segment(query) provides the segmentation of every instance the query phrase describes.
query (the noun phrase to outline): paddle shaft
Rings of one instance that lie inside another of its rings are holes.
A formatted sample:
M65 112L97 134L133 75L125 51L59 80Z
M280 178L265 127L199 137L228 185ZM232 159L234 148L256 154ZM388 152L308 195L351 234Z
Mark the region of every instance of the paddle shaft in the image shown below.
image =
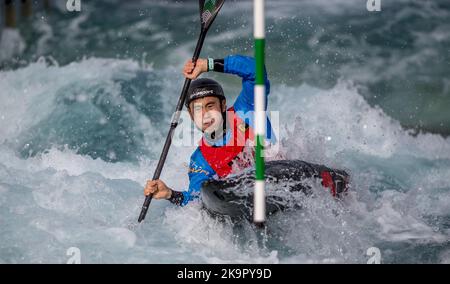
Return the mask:
M186 77L184 84L180 97L177 104L176 110L173 116L171 123L170 129L167 135L163 149L153 176L152 180L157 180L160 176L170 148L174 131L178 125L180 116L184 103L186 99L188 89L192 80L187 78ZM191 61L195 64L200 54L206 35L208 29L202 29ZM145 199L144 203L142 207L138 222L142 222L145 218L147 212L152 199L152 195L148 195Z

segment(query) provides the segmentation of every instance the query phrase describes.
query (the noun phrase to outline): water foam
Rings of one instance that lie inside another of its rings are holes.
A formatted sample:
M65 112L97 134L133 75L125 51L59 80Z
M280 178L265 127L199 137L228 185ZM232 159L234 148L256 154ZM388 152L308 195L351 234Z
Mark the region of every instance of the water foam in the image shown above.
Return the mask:
M16 140L35 127L37 121L43 121L56 108L60 89L93 81L110 86L109 91L118 96L118 90L110 78L133 79L142 67L131 61L97 59L93 58L65 66L49 65L42 60L22 69L0 73L0 83L7 92L2 92L0 139L0 216L1 224L0 262L12 263L35 262L49 262L64 263L67 259L66 250L73 246L81 248L83 263L100 262L159 262L203 262L308 263L365 262L367 248L378 245L388 262L416 261L427 254L430 247L441 247L429 262L448 262L449 229L446 220L450 214L450 184L446 177L450 174L450 140L434 134L412 134L378 108L370 106L350 83L342 82L330 90L322 90L306 85L297 87L273 86L268 109L281 111L281 141L291 159L302 159L348 170L352 176L351 194L344 201L337 202L318 186L315 198L298 198L303 210L277 216L271 221L272 229L267 232L258 231L249 224L236 227L229 222L219 222L201 210L201 206L195 203L184 208L175 208L164 201L153 201L146 222L140 226L135 223L143 200L142 187L156 165L156 158L150 154L142 154L137 162L120 161L113 163L86 155L61 145L55 145L33 156L23 157L18 153ZM170 152L162 177L173 189L182 190L187 186L186 163L193 147L174 147ZM136 134L154 131L150 120L131 104L129 110L139 122L133 130ZM417 258L400 257L404 245L415 247ZM172 94L159 105L167 112L172 106L170 100L178 94ZM160 150L162 137L158 136L155 143L148 139L157 154ZM177 87L168 86L155 93L155 99ZM88 97L93 89L86 88L84 95Z

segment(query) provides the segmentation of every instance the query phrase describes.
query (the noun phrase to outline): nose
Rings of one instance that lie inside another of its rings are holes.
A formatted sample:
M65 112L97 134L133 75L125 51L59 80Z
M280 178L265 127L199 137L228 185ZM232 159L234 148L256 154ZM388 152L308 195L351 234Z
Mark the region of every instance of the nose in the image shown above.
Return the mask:
M210 112L206 111L202 111L202 118L205 119L209 119L211 115L210 116Z

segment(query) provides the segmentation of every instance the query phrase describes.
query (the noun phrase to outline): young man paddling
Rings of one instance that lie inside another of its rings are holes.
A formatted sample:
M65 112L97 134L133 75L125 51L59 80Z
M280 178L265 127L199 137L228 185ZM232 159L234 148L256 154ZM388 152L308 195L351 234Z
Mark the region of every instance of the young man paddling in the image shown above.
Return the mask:
M190 60L186 62L183 71L185 77L193 80L188 91L186 105L190 115L197 128L204 133L198 147L191 156L189 171L189 190L183 192L172 190L161 180L148 180L144 191L144 195L151 195L155 199L166 199L177 205L185 205L189 202L199 197L202 184L206 180L214 178L224 178L231 174L236 173L253 165L254 145L253 129L254 123L254 96L255 74L255 62L254 58L238 55L232 55L222 59L198 59L195 65ZM227 101L221 85L214 80L205 78L197 79L202 73L210 71L221 72L236 75L242 78L242 90L231 108L227 108ZM266 143L271 144L275 143L275 139L269 119L267 120ZM266 105L270 89L270 84L265 73Z

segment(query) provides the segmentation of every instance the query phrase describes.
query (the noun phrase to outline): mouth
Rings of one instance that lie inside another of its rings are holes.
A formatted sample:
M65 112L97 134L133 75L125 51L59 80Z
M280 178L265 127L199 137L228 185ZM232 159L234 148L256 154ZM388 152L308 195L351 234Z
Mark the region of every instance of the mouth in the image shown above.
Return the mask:
M203 123L203 127L206 128L207 128L214 124L215 120L213 119L212 119L208 121L204 121Z

